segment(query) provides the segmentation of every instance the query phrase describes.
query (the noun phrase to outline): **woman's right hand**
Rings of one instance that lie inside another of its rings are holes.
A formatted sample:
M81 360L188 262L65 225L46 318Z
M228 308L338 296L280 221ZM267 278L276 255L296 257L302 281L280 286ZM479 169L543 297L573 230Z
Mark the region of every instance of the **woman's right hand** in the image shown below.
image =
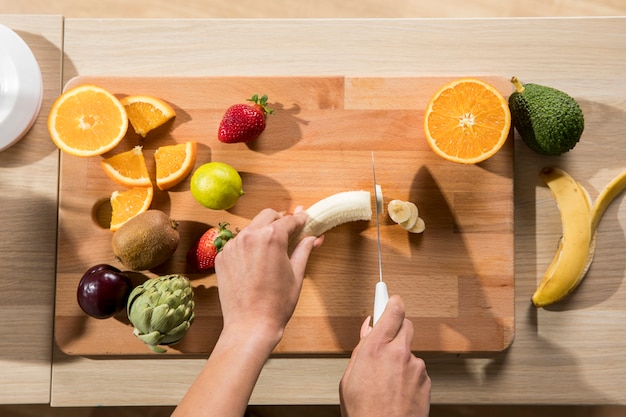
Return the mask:
M370 329L368 316L361 329L361 340L353 352L340 384L341 413L343 417L409 417L428 417L430 406L431 381L427 373L424 361L411 353L411 344L414 333L413 325L405 316L405 306L399 295L393 295L389 300L383 314L375 326Z

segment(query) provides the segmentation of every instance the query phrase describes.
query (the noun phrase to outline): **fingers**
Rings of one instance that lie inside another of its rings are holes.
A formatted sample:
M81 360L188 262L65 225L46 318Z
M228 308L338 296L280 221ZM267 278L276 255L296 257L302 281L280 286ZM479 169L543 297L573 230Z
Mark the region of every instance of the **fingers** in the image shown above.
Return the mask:
M304 225L306 223L307 215L301 208L297 208L293 215L285 215L285 213L275 211L275 210L267 208L258 213L252 220L247 227L255 229L263 227L275 223L275 226L285 231L290 236L299 231Z
M293 236L301 230L306 222L307 218L307 214L304 212L300 212L289 216L282 216L275 221L277 227L279 227L286 232L289 238Z
M287 215L268 208L263 210L257 214L246 228L251 232L252 230L256 231L269 226L273 229L273 232L279 232L275 236L279 237L280 241L288 244L289 240L300 231L306 222L307 218L307 214L303 209L301 205L295 208L293 215ZM295 276L300 279L304 276L305 268L312 250L320 246L323 241L323 237L308 237L298 242L291 255L290 259ZM238 240L234 239L229 242Z
M395 339L403 326L405 317L405 308L404 303L400 296L396 295L392 295L388 301L385 309L381 317L374 328L372 329L371 336L376 338L383 343L388 343Z
M362 339L368 335L372 329L370 325L371 320L371 316L368 316L363 323L360 330L360 339Z
M304 276L305 271L308 260L313 249L318 246L320 246L315 243L319 240L315 237L306 237L300 241L292 253L290 260L294 274L294 275L300 279Z
M399 333L403 335L403 343L405 343L409 346L411 346L412 340L413 342L414 332L414 328L413 323L409 320L405 318L403 321L403 323Z
M282 214L272 209L267 208L263 210L256 215L252 220L248 226L253 228L260 227L270 224L275 221L281 218Z

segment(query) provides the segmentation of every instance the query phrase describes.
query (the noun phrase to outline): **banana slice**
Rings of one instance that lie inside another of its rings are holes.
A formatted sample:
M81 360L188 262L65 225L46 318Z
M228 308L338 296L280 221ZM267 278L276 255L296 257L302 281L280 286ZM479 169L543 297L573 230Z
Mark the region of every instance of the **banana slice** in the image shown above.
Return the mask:
M411 228L407 229L406 230L411 233L421 233L425 231L425 221L420 217L418 217L415 223Z
M389 216L394 222L399 224L406 221L410 219L411 215L411 210L407 202L400 200L395 199L388 202L387 209Z
M376 206L377 212L379 215L384 213L384 200L382 191L382 187L378 184L375 185L376 189Z
M423 219L419 217L419 211L417 207L413 202L394 199L389 202L387 206L387 210L390 217L394 222L398 224L407 231L413 233L422 233L425 229L425 223Z
M413 202L407 201L405 203L408 208L410 213L410 217L405 221L404 222L400 222L399 225L406 230L409 231L413 228L419 218L419 212L417 207Z

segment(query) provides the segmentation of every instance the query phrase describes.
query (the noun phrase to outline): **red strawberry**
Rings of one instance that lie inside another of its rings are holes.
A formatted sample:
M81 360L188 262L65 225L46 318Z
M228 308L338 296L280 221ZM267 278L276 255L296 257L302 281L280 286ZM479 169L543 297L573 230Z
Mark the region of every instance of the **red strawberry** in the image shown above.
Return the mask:
M228 223L220 223L218 227L213 227L207 230L187 253L187 262L194 268L198 270L205 270L214 268L215 264L215 258L222 249L228 240L230 240L234 235L227 227Z
M251 98L247 100L255 104L237 104L232 106L227 109L220 123L218 133L218 139L222 142L226 143L249 142L257 138L264 130L266 125L265 120L265 114L273 114L273 110L267 107L268 95L259 96L256 94Z

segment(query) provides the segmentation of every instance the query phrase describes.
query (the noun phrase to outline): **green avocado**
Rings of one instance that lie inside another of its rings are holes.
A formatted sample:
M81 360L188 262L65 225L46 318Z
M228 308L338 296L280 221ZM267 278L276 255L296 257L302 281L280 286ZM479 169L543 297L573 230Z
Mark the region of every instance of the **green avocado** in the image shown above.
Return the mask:
M579 141L584 129L584 119L582 110L574 98L563 92L554 88L531 83L523 84L514 76L511 80L516 89L509 97L509 105L512 123L526 144L537 153L544 155L560 155L572 149Z

